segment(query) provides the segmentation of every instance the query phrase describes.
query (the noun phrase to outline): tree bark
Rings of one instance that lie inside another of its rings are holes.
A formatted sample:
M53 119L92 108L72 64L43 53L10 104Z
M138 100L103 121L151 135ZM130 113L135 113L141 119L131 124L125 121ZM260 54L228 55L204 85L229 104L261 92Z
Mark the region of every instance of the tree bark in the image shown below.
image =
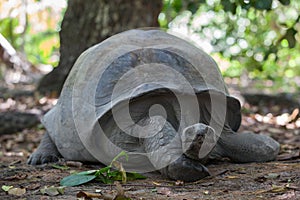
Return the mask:
M47 93L55 91L59 94L66 78L77 58L81 53L89 47L117 33L127 30L140 27L158 27L158 16L162 8L162 0L84 0L68 0L68 6L62 24L60 35L61 42L60 53L60 60L59 65L42 79L38 87L38 91L42 93Z

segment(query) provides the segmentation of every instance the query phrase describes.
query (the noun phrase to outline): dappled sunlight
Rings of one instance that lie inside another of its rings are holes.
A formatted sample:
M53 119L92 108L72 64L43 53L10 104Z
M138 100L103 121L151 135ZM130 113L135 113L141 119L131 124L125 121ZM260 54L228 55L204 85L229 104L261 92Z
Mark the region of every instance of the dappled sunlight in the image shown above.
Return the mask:
M300 128L300 116L298 119L299 113L299 109L298 108L294 109L292 113L284 113L280 115L276 116L272 116L274 115L271 113L266 114L268 115L254 114L254 119L258 121L259 122L267 123L268 124L272 124L276 125L283 126L289 129Z
M0 112L4 112L11 111L32 113L40 115L43 114L53 107L57 102L57 98L55 97L49 97L29 96L21 96L23 97L18 97L8 98L6 99L0 98Z

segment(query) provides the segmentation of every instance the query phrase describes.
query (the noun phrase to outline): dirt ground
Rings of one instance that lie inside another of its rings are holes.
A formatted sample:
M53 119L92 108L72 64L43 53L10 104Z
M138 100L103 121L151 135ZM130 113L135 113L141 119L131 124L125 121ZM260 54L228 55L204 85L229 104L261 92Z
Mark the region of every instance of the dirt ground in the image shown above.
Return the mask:
M183 183L179 181L173 181L165 179L155 172L145 175L149 178L142 180L129 181L121 187L125 192L125 196L131 199L176 199L180 200L205 199L271 199L275 200L294 199L300 199L300 126L299 109L291 106L288 101L278 102L274 102L267 99L255 105L248 104L244 104L242 125L240 131L251 131L262 134L266 134L271 136L281 143L281 148L280 153L276 161L265 163L236 164L225 160L213 161L206 165L213 175L194 183ZM44 131L40 125L34 128L23 130L22 132L0 136L0 187L0 199L85 199L83 198L75 197L85 192L96 195L93 199L104 195L108 199L114 199L114 197L120 189L117 185L105 185L101 183L95 182L88 183L77 187L65 187L63 195L56 192L47 192L43 194L45 188L58 189L60 180L71 173L77 171L82 171L90 169L97 169L101 167L99 165L64 162L58 163L62 166L68 166L68 169L57 169L51 164L39 166L27 166L26 159L37 146L42 136ZM12 100L18 102L10 105L10 110L19 105L26 104L27 109L48 109L53 100L49 99L27 100L32 97L21 98ZM0 103L5 104L8 100L3 98ZM11 185L13 189L5 191ZM27 102L35 102L30 105Z

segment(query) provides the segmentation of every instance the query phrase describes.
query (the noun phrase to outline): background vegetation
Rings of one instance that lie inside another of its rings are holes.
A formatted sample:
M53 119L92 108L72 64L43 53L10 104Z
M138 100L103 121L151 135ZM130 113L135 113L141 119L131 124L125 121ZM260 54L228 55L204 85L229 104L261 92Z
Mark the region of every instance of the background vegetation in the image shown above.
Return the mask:
M161 27L187 38L213 56L219 64L224 76L238 79L241 86L246 86L251 79L265 87L270 87L279 91L291 92L299 90L300 80L300 44L300 15L300 1L278 0L163 0L164 6L159 18ZM66 6L66 1L29 0L23 1L14 0L0 2L0 32L18 51L24 53L35 66L48 65L56 67L59 57L59 40L58 33Z

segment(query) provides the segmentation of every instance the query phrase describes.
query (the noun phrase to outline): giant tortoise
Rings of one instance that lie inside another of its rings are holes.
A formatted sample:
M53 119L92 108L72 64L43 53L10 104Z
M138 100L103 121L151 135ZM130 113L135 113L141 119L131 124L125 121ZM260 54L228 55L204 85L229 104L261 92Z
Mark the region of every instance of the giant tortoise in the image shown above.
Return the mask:
M209 159L226 157L235 162L261 162L274 160L279 150L279 144L269 136L251 133L236 133L241 123L240 102L231 96L228 92L217 65L211 57L188 42L160 30L131 30L113 36L85 51L77 60L65 83L57 104L44 117L42 122L47 130L37 150L30 156L28 163L33 165L56 161L61 157L67 160L75 160L85 162L100 162L108 165L116 155L122 151L126 151L130 159L122 161L125 169L129 171L146 172L157 170L170 179L188 181L194 181L210 175L204 164Z

